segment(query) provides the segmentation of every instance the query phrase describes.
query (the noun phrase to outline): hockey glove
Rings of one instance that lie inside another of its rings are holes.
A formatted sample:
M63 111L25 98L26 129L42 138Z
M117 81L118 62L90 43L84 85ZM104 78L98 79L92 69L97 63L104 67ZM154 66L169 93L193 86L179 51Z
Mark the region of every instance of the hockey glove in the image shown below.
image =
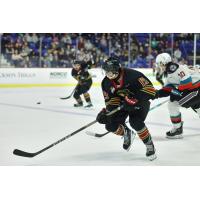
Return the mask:
M176 89L172 89L170 95L170 100L171 102L175 101L179 101L182 97L182 93L178 90Z
M156 99L160 97L160 91L158 90L157 89L154 97L154 99Z
M96 118L97 121L101 124L107 124L108 120L107 116L106 115L106 110L104 107L98 114Z
M182 96L182 94L179 90L175 89L172 89L171 92L171 94L178 96Z
M171 95L173 93L170 91L165 90L165 88L163 88L159 90L156 90L156 93L154 99L166 97Z
M131 111L136 110L136 105L138 102L138 101L136 98L132 97L128 97L127 95L124 99L123 107L125 111Z
M79 79L82 81L84 81L86 79L82 74Z

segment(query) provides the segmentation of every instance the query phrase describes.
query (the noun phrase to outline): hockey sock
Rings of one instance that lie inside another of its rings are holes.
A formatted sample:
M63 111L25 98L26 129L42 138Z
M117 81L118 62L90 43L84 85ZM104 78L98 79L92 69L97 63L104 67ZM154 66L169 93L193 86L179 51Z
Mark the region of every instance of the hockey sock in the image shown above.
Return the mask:
M81 97L77 99L76 100L78 104L83 104Z
M113 133L120 136L122 136L124 135L124 129L122 125L119 125L118 129Z
M91 101L89 93L85 93L83 94L85 99L85 100L87 103L91 103Z
M181 127L182 123L180 122L182 122L181 113L177 114L179 115L174 116L170 116L171 121L174 127L175 129L176 127L176 129Z
M149 131L146 126L142 129L143 130L137 131L137 133L139 137L143 142L145 144L153 143L152 142L151 136L149 132Z

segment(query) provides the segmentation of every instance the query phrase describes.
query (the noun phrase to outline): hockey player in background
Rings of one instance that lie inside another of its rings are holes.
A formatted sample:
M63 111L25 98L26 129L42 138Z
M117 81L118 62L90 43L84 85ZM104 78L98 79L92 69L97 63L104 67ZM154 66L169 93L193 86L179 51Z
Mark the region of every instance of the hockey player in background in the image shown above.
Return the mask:
M167 77L166 82L163 88L157 91L157 97L163 97L170 96L170 100L168 104L169 114L170 112L170 118L173 125L173 129L166 133L167 138L182 138L183 130L183 124L180 109L181 106L187 108L192 108L200 117L200 73L195 70L189 69L187 65L180 65L176 63L172 62L171 56L166 53L162 53L157 56L156 60L156 64L163 68L167 73Z
M78 61L76 60L73 64L73 68L71 74L78 82L73 96L77 102L77 103L74 104L74 107L83 107L83 102L80 95L82 95L83 93L84 98L87 103L86 108L89 108L93 106L91 100L90 95L88 92L91 87L92 83L92 76L89 74L88 69L91 68L92 64L89 60L89 62L82 61Z
M105 62L102 67L106 75L102 82L102 88L106 106L106 108L102 109L97 116L97 121L102 124L105 124L106 129L111 132L117 135L122 136L124 140L123 144L123 148L128 151L130 148L135 135L134 131L128 128L125 123L125 121L129 116L129 122L131 127L136 130L139 137L146 146L146 155L150 160L154 160L156 157L154 145L150 134L148 129L145 124L145 120L148 114L150 106L149 99L154 99L156 94L155 89L149 79L140 72L127 68L122 68L119 61L117 57L109 57ZM112 116L106 116L106 113L111 111L122 104L123 108Z
M156 64L155 65L155 72L156 80L163 86L164 86L163 77L164 77L164 73L163 68L159 66Z

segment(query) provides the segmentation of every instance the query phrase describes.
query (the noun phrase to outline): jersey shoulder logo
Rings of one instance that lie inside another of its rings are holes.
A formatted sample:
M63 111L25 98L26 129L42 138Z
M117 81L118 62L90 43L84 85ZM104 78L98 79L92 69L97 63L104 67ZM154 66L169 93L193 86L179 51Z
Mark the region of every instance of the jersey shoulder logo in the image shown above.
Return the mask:
M149 84L149 81L143 77L140 77L138 80L143 87Z
M171 65L170 67L170 71L174 72L177 68L177 66L175 65Z

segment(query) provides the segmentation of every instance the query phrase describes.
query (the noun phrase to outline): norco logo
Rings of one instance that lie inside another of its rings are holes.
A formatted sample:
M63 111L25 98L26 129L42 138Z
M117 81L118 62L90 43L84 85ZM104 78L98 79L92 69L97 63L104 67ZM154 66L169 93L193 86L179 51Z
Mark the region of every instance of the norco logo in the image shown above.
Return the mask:
M55 79L63 79L67 78L67 72L51 72L50 74L50 78Z

